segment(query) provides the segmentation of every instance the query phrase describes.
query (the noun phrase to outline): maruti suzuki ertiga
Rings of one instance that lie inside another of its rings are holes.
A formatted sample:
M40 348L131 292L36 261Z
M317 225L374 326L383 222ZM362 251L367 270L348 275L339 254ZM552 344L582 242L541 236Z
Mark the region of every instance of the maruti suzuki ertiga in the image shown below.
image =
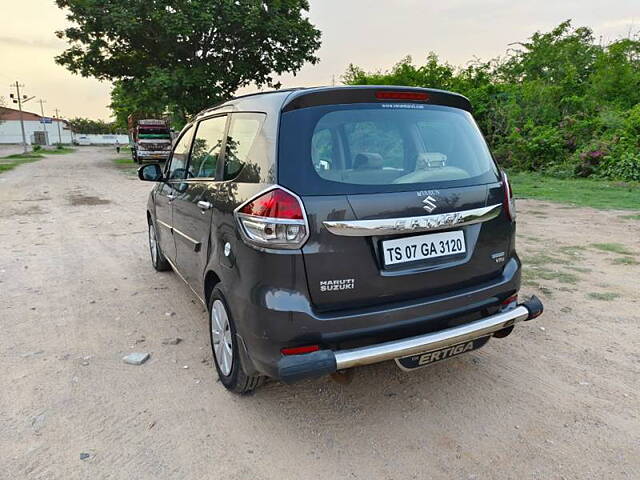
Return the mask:
M235 392L250 392L267 376L287 382L329 374L362 365L394 359L400 369L411 370L479 348L491 338L508 336L515 323L537 317L543 310L537 297L518 305L521 265L515 250L515 207L507 176L498 168L473 118L469 101L459 94L429 89L367 86L295 89L238 97L201 112L182 131L163 170L154 163L140 168L139 178L157 183L148 200L147 214L152 265L158 270L173 269L208 308L212 351L222 385Z

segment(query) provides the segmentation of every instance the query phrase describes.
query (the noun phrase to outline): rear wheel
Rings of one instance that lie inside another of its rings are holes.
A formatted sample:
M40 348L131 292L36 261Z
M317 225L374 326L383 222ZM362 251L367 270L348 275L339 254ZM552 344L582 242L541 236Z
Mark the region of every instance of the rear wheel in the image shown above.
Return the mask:
M153 267L158 271L165 271L170 269L170 265L164 256L161 250L157 237L157 234L153 222L149 219L149 225L148 229L149 237L149 245L151 258Z
M238 348L235 325L221 290L215 287L209 298L209 320L211 345L215 364L221 383L229 390L235 393L244 394L252 391L262 383L264 377L246 374Z

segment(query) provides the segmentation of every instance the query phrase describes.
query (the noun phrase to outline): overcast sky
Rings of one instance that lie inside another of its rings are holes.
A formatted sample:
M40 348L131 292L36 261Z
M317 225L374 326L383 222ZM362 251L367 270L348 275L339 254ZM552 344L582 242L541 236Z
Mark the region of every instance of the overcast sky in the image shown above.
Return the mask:
M369 70L387 69L408 53L418 64L429 51L434 51L444 60L461 66L474 57L488 59L503 54L509 43L523 40L537 30L546 31L564 20L571 18L576 26L590 26L605 42L640 30L640 5L637 0L541 0L537 1L499 0L449 0L442 2L422 0L311 0L310 19L322 32L322 46L318 53L322 61L317 65L304 67L296 77L286 76L281 80L285 86L330 84L334 75L337 82L350 62ZM65 117L83 116L108 119L110 114L108 107L110 84L73 75L53 62L53 57L64 49L65 43L55 37L54 32L65 27L64 13L57 8L52 0L0 0L0 96L9 97L9 83L18 80L26 85L25 94L46 100L45 114L49 115L57 107ZM39 105L29 102L24 108L39 110Z

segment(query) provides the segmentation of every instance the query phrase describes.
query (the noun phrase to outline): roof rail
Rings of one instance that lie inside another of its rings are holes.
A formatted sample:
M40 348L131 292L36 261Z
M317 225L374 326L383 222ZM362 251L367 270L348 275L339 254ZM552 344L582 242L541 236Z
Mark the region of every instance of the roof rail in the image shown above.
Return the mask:
M290 92L300 90L307 88L308 87L293 87L289 88L259 92L255 92L237 96L235 96L219 102L212 106L202 110L193 116L192 118L195 118L218 108L231 101L242 99L249 97L261 95L265 95L277 93Z

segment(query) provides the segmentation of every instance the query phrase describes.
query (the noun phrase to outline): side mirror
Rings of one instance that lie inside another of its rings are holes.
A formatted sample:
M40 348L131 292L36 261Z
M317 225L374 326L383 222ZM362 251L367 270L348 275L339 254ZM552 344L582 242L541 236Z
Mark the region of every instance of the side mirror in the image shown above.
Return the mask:
M138 177L140 180L147 181L158 182L163 180L163 175L161 167L157 164L146 164L148 165L141 166L138 170Z

